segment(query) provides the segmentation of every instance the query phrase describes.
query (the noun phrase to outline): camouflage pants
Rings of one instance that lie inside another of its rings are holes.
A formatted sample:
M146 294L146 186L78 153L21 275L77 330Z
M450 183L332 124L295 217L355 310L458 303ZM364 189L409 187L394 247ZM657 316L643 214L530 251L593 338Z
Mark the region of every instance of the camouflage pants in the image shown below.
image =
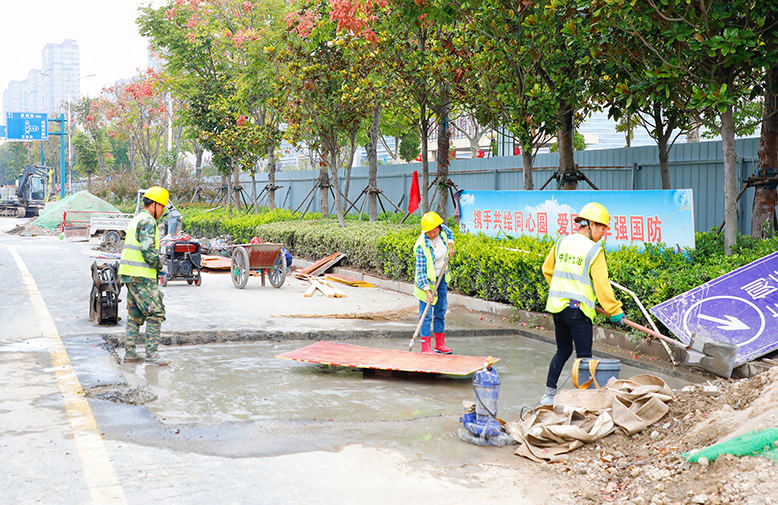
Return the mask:
M127 291L128 318L125 336L125 349L129 352L135 352L136 344L141 325L146 322L146 338L145 342L146 354L149 357L156 355L160 337L161 323L166 319L166 314L163 299L163 294L156 283L138 282L129 282L125 284Z
M131 282L125 284L127 291L127 296L128 318L141 326L147 319L161 323L166 319L166 313L163 301L163 295L157 283L145 282Z

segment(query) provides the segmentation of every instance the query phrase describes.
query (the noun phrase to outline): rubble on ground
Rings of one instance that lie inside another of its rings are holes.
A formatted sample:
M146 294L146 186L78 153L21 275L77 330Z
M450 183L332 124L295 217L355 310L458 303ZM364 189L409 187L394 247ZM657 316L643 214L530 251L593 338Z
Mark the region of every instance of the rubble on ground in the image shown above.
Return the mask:
M39 226L34 223L37 218L30 218L25 222L16 226L7 232L8 234L17 235L25 237L44 236L54 236L59 235L60 231L59 229L52 229Z
M737 457L726 454L719 456L714 462L703 461L699 464L689 462L681 455L748 432L778 426L778 366L750 379L720 380L676 391L676 401L670 402L670 411L657 423L631 437L618 432L573 452L565 463L549 465L552 470L560 472L573 481L570 487L577 488L576 503L588 504L613 503L627 505L719 505L724 504L763 505L778 504L778 482L774 477L778 463L765 457Z

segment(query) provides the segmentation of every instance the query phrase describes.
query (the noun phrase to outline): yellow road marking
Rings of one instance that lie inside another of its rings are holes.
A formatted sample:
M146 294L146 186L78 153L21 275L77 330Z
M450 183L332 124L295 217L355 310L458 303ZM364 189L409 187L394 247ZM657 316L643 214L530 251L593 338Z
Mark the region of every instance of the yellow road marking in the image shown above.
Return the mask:
M31 274L22 259L12 246L7 246L15 260L33 305L37 319L46 342L55 372L60 391L63 397L67 415L84 472L84 477L93 503L118 504L126 504L126 500L103 439L100 433L88 402L59 335L55 324Z

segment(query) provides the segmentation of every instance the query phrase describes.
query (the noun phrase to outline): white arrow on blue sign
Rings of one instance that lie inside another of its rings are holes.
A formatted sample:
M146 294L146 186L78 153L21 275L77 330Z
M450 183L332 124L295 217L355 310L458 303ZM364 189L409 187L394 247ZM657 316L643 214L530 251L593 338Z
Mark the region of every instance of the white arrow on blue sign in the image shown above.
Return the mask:
M738 345L738 349L735 364L737 366L757 358L778 348L778 252L769 255L651 308L651 312L681 340L688 344L693 334Z

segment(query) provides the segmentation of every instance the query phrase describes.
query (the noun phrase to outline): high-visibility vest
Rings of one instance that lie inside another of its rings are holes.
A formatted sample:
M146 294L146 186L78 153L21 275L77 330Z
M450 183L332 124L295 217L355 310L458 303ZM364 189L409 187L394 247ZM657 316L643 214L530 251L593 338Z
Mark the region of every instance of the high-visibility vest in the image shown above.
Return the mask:
M562 238L555 244L555 265L546 306L547 312L558 313L570 305L571 300L580 302L580 308L590 319L594 319L596 313L595 309L596 299L590 273L591 266L597 256L603 250L600 246L588 238L578 233Z
M118 271L118 274L133 277L142 277L152 279L156 281L157 275L157 270L149 266L145 261L141 253L141 245L137 237L137 228L141 220L152 219L155 219L145 209L131 220L128 226L125 237L125 243L123 248ZM159 230L154 220L155 228L155 249L159 250Z
M430 290L433 290L437 280L437 278L432 250L427 244L425 233L421 233L414 246L414 251L421 247L426 260L426 272L427 280L430 286ZM426 292L416 285L414 280L414 295L422 301L427 301ZM448 241L448 237L441 227L441 238L447 246ZM450 282L451 275L448 269L444 273L444 277L447 283ZM432 304L437 303L437 292L433 292L434 298Z

